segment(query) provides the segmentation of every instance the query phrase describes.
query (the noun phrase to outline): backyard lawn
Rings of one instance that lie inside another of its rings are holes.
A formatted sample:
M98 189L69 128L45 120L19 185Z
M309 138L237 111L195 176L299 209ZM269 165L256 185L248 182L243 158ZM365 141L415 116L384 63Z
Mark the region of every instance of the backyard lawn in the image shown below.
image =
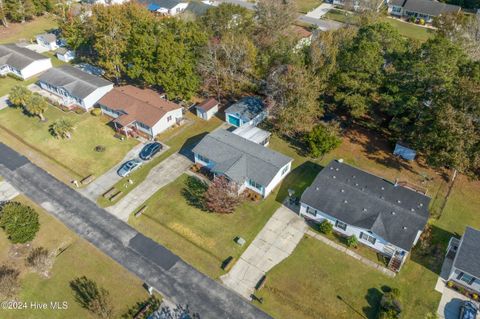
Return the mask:
M160 155L156 157L131 174L114 185L115 188L122 191L121 195L116 197L115 201L110 201L100 196L96 202L102 207L106 207L114 204L117 202L143 181L147 176L151 169L167 158L169 156L179 151L183 148L191 147L196 143L204 136L222 124L221 120L215 117L208 121L202 120L190 113L187 113L186 116L189 122L182 126L167 130L167 131L157 136L157 139L171 147ZM128 182L129 179L133 181L134 185L129 185ZM127 188L123 187L127 184L130 186Z
M50 15L46 15L44 16L35 18L35 19L29 22L23 23L10 23L8 28L0 27L0 44L7 43L16 42L20 40L24 40L28 41L32 39L37 35L58 27L55 17Z
M68 310L21 310L1 311L1 317L5 319L18 318L95 318L77 303L68 282L79 276L85 276L93 280L100 286L108 290L114 307L113 317L118 318L126 311L128 307L132 306L138 301L147 298L147 294L140 280L86 241L78 237L61 223L56 220L26 198L21 196L14 199L32 207L39 213L40 229L32 243L32 247L44 247L52 251L65 250L55 258L54 266L51 271L51 276L46 279L35 273L28 272L24 265L24 255L20 258L10 257L10 250L12 246L6 238L4 232L0 230L0 264L9 264L20 270L21 289L17 297L19 301L28 302L34 301L38 302L63 301L68 302Z
M25 115L20 108L8 108L0 111L0 130L9 133L1 135L13 140L21 140L32 149L50 159L70 173L70 179L79 179L92 174L99 176L120 161L125 155L138 142L133 139L122 141L114 137L114 132L106 123L106 119L99 117L95 117L87 113L79 115L71 112L67 113L51 105L44 114L48 120L46 123L40 122L38 118ZM59 118L67 118L76 124L72 139L56 139L49 133L49 125ZM99 144L105 147L105 152L97 152L93 149ZM9 140L4 142L9 144Z
M305 14L314 9L320 5L321 5L323 1L319 0L296 0L297 7L299 12Z
M341 319L362 318L375 319L382 292L382 287L386 286L400 289L400 298L404 311L402 318L422 319L428 311L435 311L441 295L433 290L437 279L435 274L415 262L409 261L395 278L387 277L380 272L364 265L355 259L326 245L311 237L305 237L296 248L292 255L268 273L265 287L256 295L263 298L263 303L259 306L277 319L310 318L332 318Z

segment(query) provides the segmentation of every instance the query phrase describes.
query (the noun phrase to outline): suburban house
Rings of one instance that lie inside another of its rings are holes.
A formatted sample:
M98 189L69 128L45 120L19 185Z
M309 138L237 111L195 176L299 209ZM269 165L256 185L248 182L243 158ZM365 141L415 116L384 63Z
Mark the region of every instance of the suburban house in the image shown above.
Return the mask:
M256 126L266 118L267 112L263 102L260 98L256 97L245 97L233 104L225 110L225 117L227 122L231 125L238 127L245 125L251 125Z
M368 1L370 0L331 0L331 3L335 5L335 6L344 7L347 9L355 11L369 11L367 10L375 11L379 11L383 4L384 4L384 0Z
M480 231L467 226L464 234L460 240L456 238L452 237L447 250L447 258L453 259L453 262L451 270L447 279L456 283L462 286L473 293L480 294Z
M195 106L197 116L205 120L208 120L212 118L218 111L219 107L219 103L216 99L212 98L210 98Z
M434 18L444 14L457 13L461 12L461 7L459 6L448 4L441 2L429 0L390 0L388 3L388 13L393 16L404 18L408 18L412 17L418 19L424 19L425 23L432 23Z
M57 42L57 38L55 34L51 33L45 33L36 36L36 43L49 51L53 51L59 48L59 46Z
M64 62L68 62L72 61L75 57L75 53L73 50L69 50L64 47L61 47L56 50L56 55L58 59Z
M50 58L23 47L18 46L15 44L0 44L0 76L4 76L7 74L12 74L24 80L32 77L52 67L52 64Z
M143 135L152 138L179 122L183 117L183 109L181 105L166 100L164 96L151 89L143 89L128 85L115 88L100 99L98 103L103 113L114 119L113 123L117 131L128 136L132 136Z
M300 201L300 215L309 220L316 222L329 221L334 227L334 231L344 236L356 236L359 242L373 249L390 259L388 267L395 271L399 271L412 248L417 242L426 225L429 215L428 207L430 202L430 198L416 191L385 180L339 161L334 160L329 163L317 176L312 184L303 194Z
M240 192L246 189L250 189L264 197L268 196L290 171L293 159L275 151L246 139L226 130L218 129L204 137L193 149L195 159L195 163L207 168L216 175L224 176L238 185Z
M100 77L92 75L69 65L64 65L57 68L53 68L42 74L39 78L38 85L44 90L52 94L58 98L59 103L67 107L80 107L88 111L107 93L114 88L112 83Z
M141 0L140 3L147 5L147 10L154 12L164 15L173 16L178 14L184 11L188 6L188 2L181 0Z
M235 134L262 146L268 146L271 134L270 132L261 129L255 126L251 125L244 125L244 126L236 128L233 132Z
M193 14L196 16L204 16L208 9L209 9L213 7L214 6L207 1L197 2L199 1L191 1L192 2L189 2L187 8L186 6L185 12L188 12Z

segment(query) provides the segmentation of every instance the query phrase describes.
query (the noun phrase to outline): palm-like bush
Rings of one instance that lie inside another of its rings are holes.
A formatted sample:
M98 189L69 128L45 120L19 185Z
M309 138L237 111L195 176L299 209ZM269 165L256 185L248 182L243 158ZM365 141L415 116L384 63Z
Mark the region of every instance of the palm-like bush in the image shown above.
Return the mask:
M28 100L29 101L32 96L32 94L26 87L18 85L15 85L11 90L9 94L9 100L13 105L18 106L25 107L25 106Z
M70 139L72 135L72 133L74 129L74 125L70 120L63 118L58 120L57 120L53 123L50 126L50 133L54 136L58 138L66 139Z
M37 116L43 121L45 121L43 114L47 109L49 104L48 103L43 97L37 94L33 94L26 102L24 106L26 111L30 114L33 115Z

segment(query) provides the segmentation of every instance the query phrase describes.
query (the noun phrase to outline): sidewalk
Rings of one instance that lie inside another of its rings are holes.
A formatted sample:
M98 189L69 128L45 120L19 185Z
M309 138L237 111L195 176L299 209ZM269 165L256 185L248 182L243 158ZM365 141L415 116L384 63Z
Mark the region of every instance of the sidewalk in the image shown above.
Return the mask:
M326 244L335 249L345 253L350 256L358 260L364 264L377 270L392 278L396 276L396 273L360 255L349 249L332 241L317 233L316 233L310 229L306 231L306 234Z
M3 201L8 201L14 198L19 195L19 192L9 183L5 181L0 181L0 202Z
M263 275L290 255L304 236L307 226L302 218L285 206L281 206L268 221L264 227L238 260L229 273L221 277L224 284L246 298L251 299L251 295L254 293L255 287Z

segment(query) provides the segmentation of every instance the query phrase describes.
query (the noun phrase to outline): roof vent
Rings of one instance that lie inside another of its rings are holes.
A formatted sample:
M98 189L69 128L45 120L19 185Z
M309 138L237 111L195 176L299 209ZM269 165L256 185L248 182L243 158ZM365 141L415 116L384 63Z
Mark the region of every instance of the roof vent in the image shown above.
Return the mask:
M316 187L316 191L319 191L320 190L319 187Z
M330 170L333 170L335 168L331 167L330 166Z
M396 212L394 211L391 212L392 215L396 215Z
M407 230L407 227L405 226L403 226L403 230Z
M343 189L341 189L341 192L344 193L346 191Z
M413 208L411 208L411 211L414 212L416 210Z
M340 163L343 163L344 162L343 158L342 158L338 159L339 164Z
M356 176L354 175L352 175L352 178L356 178Z
M400 205L401 201L402 200L397 200L397 204L398 202Z
M419 206L422 207L423 207L423 203L420 203Z
M385 199L385 197L384 196L380 196L381 199Z
M339 171L339 168L334 169L337 171Z
M385 190L385 189L382 185L381 190Z
M336 179L336 176L334 175L331 177L334 179Z
M344 200L344 203L348 203L348 201L346 200Z
M357 183L355 183L355 186L359 186L359 184Z
M363 211L366 212L367 212L367 208L363 208Z

